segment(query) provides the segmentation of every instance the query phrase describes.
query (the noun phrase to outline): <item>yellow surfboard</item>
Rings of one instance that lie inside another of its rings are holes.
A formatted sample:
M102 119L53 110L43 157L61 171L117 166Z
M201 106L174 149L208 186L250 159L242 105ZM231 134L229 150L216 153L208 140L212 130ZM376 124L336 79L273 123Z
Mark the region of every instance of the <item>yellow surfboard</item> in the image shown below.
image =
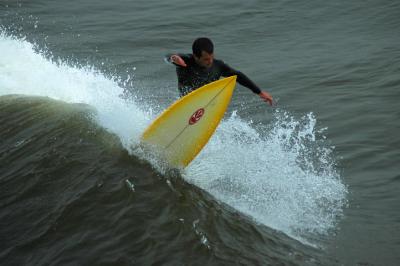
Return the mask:
M230 102L236 82L236 76L232 76L208 84L194 91L179 99L168 108L157 118L152 123L145 131L142 136L142 142L156 148L157 150L172 167L177 168L185 167L191 162L207 143L221 120Z

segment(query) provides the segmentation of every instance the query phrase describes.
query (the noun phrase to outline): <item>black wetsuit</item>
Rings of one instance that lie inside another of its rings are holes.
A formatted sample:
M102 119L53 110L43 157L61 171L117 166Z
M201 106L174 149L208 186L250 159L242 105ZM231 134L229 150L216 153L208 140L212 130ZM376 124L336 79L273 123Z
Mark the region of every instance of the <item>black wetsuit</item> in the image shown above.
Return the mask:
M191 54L178 54L186 63L187 67L182 67L175 64L178 78L178 87L181 97L196 89L204 85L214 81L218 80L221 76L226 77L237 75L237 80L239 84L248 88L258 95L261 91L260 88L255 84L245 75L241 72L233 69L222 61L215 58L211 67L209 68L203 67L197 64L193 55ZM165 59L167 62L171 63L170 59L171 55L167 55Z

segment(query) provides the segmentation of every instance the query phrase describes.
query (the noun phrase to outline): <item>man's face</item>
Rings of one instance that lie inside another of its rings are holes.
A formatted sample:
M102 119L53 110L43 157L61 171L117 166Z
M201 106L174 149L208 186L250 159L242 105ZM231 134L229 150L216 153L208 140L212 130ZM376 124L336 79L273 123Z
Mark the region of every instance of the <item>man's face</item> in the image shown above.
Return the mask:
M196 60L196 63L203 67L209 68L211 67L213 63L214 57L213 53L210 54L204 51L202 51L202 53L200 57L194 56Z

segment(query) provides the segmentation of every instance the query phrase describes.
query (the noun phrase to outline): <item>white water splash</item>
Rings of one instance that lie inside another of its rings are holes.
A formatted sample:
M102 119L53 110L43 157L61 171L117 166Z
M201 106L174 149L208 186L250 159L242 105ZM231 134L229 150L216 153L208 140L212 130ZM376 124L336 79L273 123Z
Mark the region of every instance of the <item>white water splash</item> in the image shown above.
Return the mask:
M218 199L251 216L257 221L301 240L306 239L314 234L327 234L335 225L346 203L347 189L340 180L340 176L336 170L331 148L316 127L316 119L311 113L300 119L296 119L284 112L275 112L274 121L270 126L254 126L234 114L221 123L215 134L200 154L184 172L184 179L208 191ZM33 45L26 41L11 38L0 33L0 95L13 94L20 94L44 96L71 103L85 103L97 109L97 121L103 127L118 135L125 147L129 150L132 144L137 144L141 134L153 117L150 111L152 107L137 101L127 101L121 98L123 90L115 81L107 78L101 73L92 68L71 66L62 62L54 63L35 51ZM160 168L155 161L151 161L156 169Z
M309 114L298 121L286 113L277 111L274 115L274 123L268 127L260 126L257 129L234 114L220 125L215 135L203 151L187 169L185 177L188 181L208 191L218 199L252 217L257 221L284 232L300 240L306 240L310 234L326 234L334 227L338 217L342 215L342 210L346 203L347 189L342 183L334 165L332 150L323 139L318 141L316 136L322 132L316 132L316 120L313 115Z
M13 94L20 94L38 96L44 96L70 103L83 103L95 107L99 124L117 134L125 146L137 141L139 136L151 119L147 113L141 110L139 104L133 101L127 101L121 98L123 90L115 81L107 78L101 73L94 68L70 66L62 61L53 62L34 50L34 46L30 43L24 40L19 40L0 34L0 95Z

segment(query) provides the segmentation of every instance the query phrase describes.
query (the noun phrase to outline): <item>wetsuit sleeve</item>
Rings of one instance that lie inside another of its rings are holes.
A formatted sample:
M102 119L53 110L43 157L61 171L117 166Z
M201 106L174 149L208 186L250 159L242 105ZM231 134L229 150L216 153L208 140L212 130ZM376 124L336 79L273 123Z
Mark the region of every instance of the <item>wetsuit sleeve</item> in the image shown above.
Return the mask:
M261 93L261 91L259 87L244 74L243 73L232 68L223 62L221 60L221 66L222 76L226 77L230 76L237 75L237 80L239 84L248 88L252 91L257 94Z

